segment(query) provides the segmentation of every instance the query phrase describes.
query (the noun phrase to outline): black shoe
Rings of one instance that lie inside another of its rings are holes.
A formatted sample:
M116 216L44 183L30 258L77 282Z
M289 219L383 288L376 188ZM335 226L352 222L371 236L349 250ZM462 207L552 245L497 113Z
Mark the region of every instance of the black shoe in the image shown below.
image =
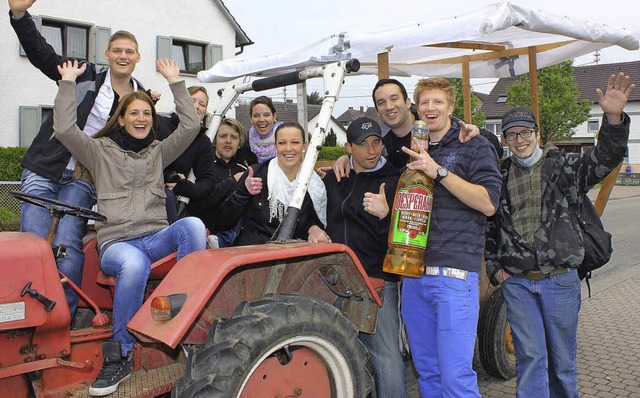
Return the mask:
M102 343L102 349L104 361L101 369L96 379L89 389L90 396L104 396L115 392L118 388L119 384L131 376L131 353L125 357L121 357L121 351L120 342L113 340L108 340Z

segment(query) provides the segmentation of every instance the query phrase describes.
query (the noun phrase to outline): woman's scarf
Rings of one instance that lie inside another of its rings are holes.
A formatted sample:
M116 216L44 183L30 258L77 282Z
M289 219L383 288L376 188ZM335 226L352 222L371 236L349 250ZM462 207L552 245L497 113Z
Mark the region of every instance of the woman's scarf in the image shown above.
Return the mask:
M298 185L298 174L293 181L289 181L286 175L279 165L277 159L272 159L268 165L267 178L268 197L270 216L270 220L276 218L281 222L285 212L289 205L293 193ZM316 173L313 173L308 188L308 192L312 201L315 211L324 227L326 227L326 209L327 203L326 190L323 182Z
M153 142L155 138L153 133L151 131L145 138L139 139L134 137L127 132L124 127L120 127L108 135L111 140L112 140L123 149L132 151L138 153L142 150L146 148Z
M259 163L275 157L275 131L282 122L275 122L271 131L264 137L261 137L253 125L249 131L249 144L252 151L257 157Z

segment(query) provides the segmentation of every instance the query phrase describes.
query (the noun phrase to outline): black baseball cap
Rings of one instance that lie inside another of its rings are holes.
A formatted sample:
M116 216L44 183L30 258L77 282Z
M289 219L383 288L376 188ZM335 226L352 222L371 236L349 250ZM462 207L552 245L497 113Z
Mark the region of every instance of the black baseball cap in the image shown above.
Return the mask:
M504 114L502 118L502 122L501 131L504 132L512 127L520 126L518 127L536 128L538 127L536 119L531 110L525 107L517 107L510 110Z
M353 121L352 121L347 129L347 142L358 145L362 143L367 137L374 135L382 138L381 129L379 125L375 120L365 117L361 117Z

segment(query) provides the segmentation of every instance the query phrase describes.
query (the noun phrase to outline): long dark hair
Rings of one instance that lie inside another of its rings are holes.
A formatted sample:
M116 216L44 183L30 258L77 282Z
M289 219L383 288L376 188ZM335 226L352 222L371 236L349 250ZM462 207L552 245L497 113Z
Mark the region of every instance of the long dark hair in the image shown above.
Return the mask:
M157 138L158 118L154 104L151 98L143 91L134 91L123 96L118 105L113 115L110 117L105 126L91 137L95 139L110 135L113 132L121 127L118 122L119 117L124 117L128 107L134 100L141 100L149 104L151 109L153 122L150 134L153 134L154 138ZM92 182L93 180L89 171L81 164L77 161L74 173L75 178Z

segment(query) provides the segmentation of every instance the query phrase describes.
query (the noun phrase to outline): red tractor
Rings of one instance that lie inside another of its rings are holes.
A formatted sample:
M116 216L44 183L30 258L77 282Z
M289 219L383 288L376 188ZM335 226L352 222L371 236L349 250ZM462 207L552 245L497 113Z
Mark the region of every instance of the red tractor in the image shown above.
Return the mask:
M377 312L381 301L357 258L348 247L338 244L313 244L290 240L306 188L305 184L300 184L274 242L264 245L208 250L193 253L176 262L176 255L171 255L153 264L143 306L127 326L138 338L133 357L133 375L112 395L124 397L154 397L170 393L175 397L365 397L373 388L366 350L357 337L359 332L374 332ZM98 220L105 218L93 211L23 193L14 193L18 198L49 209L52 220L47 240L28 233L0 232L0 397L85 397L103 362L101 344L112 335L110 317L115 280L100 273L95 233L86 236L84 247L85 261L81 290L57 271L56 256L64 255L64 248L51 246L60 217L78 216ZM340 84L330 87L322 112L325 127L316 127L301 173L310 176ZM350 69L358 66L356 61L317 68L315 73L339 82ZM71 319L62 284L69 283L81 297L74 330L70 330ZM255 80L254 86L263 89L300 82L298 74ZM233 86L214 113L215 124L241 90ZM339 297L344 299L340 309L333 306Z
M125 397L153 397L173 391L173 396L268 397L307 396L330 397L366 396L372 387L366 351L357 338L358 330L372 333L380 300L353 252L345 246L336 244L319 245L293 242L201 251L194 253L177 262L174 254L154 263L144 305L127 326L140 339L134 350L134 374L114 395ZM94 309L93 318L84 316L91 310L80 308L76 329L70 330L70 315L61 284L70 282L59 276L50 242L28 233L0 232L0 390L2 397L87 397L89 385L97 375L102 360L101 343L111 335L110 314L114 281L99 272L95 235L88 235L84 248L86 257L82 290L77 289L86 307ZM72 214L98 219L97 213L25 194L16 194L19 198L50 208L54 225L60 214ZM341 310L332 305L338 297L348 298Z

